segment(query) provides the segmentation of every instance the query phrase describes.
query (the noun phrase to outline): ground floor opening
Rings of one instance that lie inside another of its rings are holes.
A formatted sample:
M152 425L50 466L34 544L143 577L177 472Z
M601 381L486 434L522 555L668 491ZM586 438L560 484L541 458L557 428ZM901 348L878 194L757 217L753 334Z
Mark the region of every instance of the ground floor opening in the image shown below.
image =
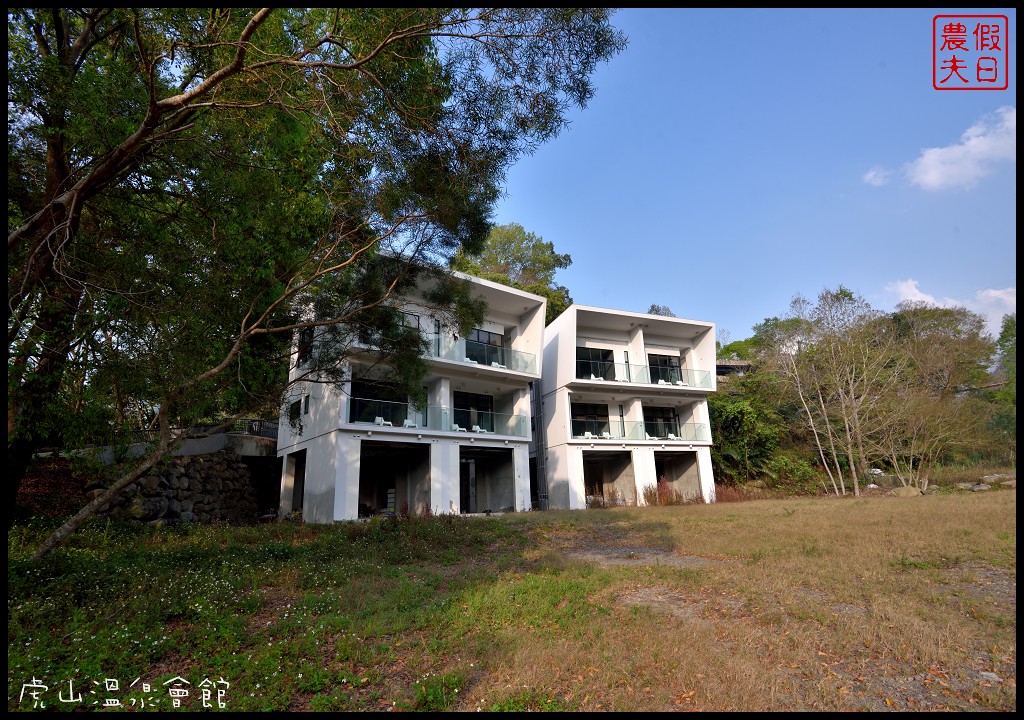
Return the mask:
M421 513L430 508L430 446L423 443L410 443L363 440L360 447L358 506L358 517L364 518L381 514L412 514Z
M587 507L611 505L637 505L637 486L631 451L582 451L584 481Z
M461 446L459 456L460 478L460 492L459 505L461 514L501 512L512 512L516 508L514 455L512 448L494 448Z

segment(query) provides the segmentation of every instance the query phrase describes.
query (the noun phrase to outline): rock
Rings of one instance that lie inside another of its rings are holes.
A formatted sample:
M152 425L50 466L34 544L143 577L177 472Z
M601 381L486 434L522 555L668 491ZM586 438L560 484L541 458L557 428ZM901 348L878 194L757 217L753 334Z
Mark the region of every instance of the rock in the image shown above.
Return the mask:
M983 491L991 489L991 485L981 484L980 483L971 487L971 492L976 492Z
M919 496L923 494L919 488L906 486L893 489L890 494L897 497L910 497Z

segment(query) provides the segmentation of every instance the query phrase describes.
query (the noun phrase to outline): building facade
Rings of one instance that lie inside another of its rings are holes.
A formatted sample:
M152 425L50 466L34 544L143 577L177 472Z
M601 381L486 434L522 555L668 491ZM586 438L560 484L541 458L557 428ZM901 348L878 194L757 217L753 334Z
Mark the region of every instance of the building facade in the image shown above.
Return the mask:
M395 513L467 514L545 509L577 509L610 504L645 505L668 492L673 500L715 502L707 396L716 389L714 323L573 305L545 328L545 298L485 280L464 276L487 305L486 319L465 338L435 321L421 296L407 296L401 307L406 322L427 338L429 371L423 381L427 402L422 408L373 379L377 359L367 348L349 353L341 386L305 380L304 360L316 349L315 332L297 339L291 396L281 414L277 454L282 461L280 515L300 512L304 521L322 523Z
M434 320L421 295L406 297L401 307L407 325L416 326L429 342L427 375L423 380L427 401L422 408L372 380L376 361L372 353L357 350L349 355L342 386L297 380L281 415L277 454L282 460L281 515L300 512L307 523L350 520L382 513L478 513L527 510L531 507L529 461L532 385L539 381L546 301L541 297L489 281L463 276L471 282L474 294L487 303L486 319L465 338ZM304 342L300 337L290 379L303 378L305 352L316 352L315 333Z
M714 323L572 305L546 328L540 384L535 391L534 410L537 417L531 453L541 497L546 496L545 508L579 509L608 504L646 504L668 494L673 500L715 502L707 396L716 390L716 344Z

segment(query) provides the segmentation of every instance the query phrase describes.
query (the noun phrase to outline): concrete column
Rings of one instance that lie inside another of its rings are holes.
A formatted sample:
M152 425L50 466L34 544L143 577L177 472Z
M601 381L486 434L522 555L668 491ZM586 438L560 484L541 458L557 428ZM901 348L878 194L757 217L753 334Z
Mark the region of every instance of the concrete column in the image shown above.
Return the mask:
M361 439L357 437L347 437L340 434L337 435L334 475L335 481L334 506L334 521L358 519L358 499L361 455Z
M696 451L700 487L702 497L706 503L714 503L716 500L715 488L710 449L709 447L699 447Z
M436 515L447 514L457 514L461 513L460 500L460 479L459 452L460 446L457 441L445 440L439 440L432 443L430 447L430 499L432 512Z
M657 485L656 468L653 448L634 448L632 452L632 461L636 486L637 505L645 505L644 490L647 485Z

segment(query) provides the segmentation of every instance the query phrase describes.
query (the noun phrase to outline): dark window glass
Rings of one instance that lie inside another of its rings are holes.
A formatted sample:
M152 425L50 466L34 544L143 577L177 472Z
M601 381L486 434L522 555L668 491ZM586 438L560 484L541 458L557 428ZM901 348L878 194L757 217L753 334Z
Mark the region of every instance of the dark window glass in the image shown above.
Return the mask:
M314 336L314 328L303 328L299 330L296 365L301 367L307 363L312 358L312 352Z
M463 428L471 429L475 426L491 432L495 432L495 420L493 408L493 397L489 395L471 393L456 391L454 396L453 422Z
M657 407L644 405L643 411L645 428L647 435L658 438L665 438L670 434L679 435L675 409L670 407Z
M609 349L576 347L577 378L583 379L598 378L609 380L615 380L613 358L613 351Z
M649 354L648 359L651 375L651 382L655 384L660 380L670 384L675 382L680 379L680 369L679 358L676 356L672 356Z
M571 428L573 437L583 437L587 432L599 437L606 433L610 433L608 410L607 404L572 403L571 408Z

